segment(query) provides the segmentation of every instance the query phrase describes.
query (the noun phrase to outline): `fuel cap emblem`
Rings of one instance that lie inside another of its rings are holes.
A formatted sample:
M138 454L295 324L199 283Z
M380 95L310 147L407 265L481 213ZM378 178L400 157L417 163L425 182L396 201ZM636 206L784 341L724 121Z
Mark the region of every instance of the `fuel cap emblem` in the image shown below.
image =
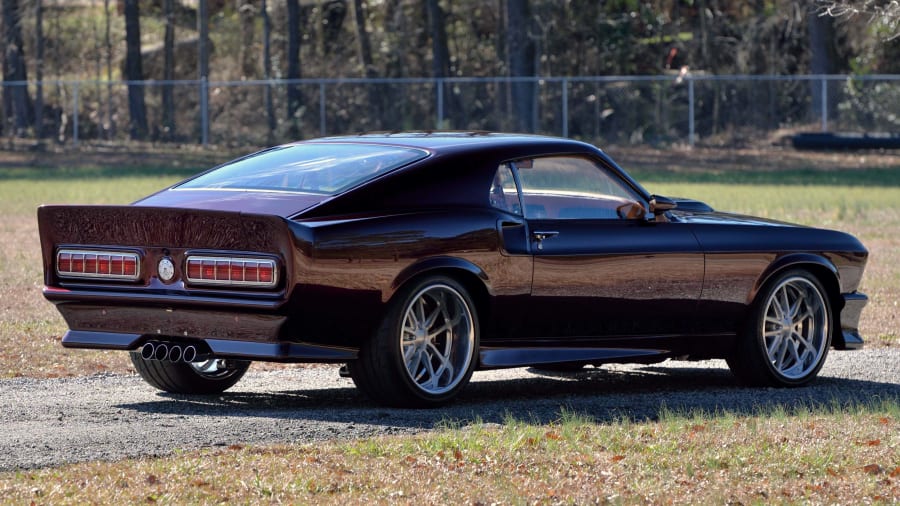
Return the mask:
M168 258L164 258L159 261L158 268L158 272L160 279L166 282L171 281L175 274L175 270L173 262Z

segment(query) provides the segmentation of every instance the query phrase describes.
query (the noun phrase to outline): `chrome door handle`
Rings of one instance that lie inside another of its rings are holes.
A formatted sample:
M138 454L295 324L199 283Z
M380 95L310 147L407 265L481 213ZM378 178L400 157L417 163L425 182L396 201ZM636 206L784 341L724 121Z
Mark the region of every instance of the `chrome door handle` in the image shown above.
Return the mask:
M537 249L540 250L543 248L542 243L543 240L557 236L560 233L557 231L533 231L532 234L533 239L537 242Z

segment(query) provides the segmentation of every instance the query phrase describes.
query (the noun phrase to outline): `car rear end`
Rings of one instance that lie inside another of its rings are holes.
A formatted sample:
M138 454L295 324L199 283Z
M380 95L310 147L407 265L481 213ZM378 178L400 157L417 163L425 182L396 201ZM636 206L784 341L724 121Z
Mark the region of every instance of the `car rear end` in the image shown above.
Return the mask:
M150 341L183 347L194 346L198 354L218 353L243 356L268 355L276 358L285 316L281 310L291 291L293 243L287 222L281 217L195 209L125 206L45 206L38 209L44 272L44 296L55 304L70 328L62 340L65 347L133 350Z

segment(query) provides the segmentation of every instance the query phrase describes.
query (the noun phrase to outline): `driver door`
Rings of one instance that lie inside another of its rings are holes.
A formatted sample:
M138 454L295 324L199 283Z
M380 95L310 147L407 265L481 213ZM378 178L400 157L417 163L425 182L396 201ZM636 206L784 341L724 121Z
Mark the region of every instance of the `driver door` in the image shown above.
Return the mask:
M608 338L683 334L695 318L704 276L704 257L696 238L684 225L675 222L650 220L644 215L649 203L612 169L591 158L579 156L558 156L512 163L519 185L534 263L533 284L527 312L528 328L532 338Z

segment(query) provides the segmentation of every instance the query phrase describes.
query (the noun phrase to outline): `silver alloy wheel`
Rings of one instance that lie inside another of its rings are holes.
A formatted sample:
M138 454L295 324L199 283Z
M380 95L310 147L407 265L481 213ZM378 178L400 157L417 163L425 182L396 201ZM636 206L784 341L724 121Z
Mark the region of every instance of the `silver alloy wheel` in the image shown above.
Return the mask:
M220 379L228 376L236 371L237 369L230 367L225 359L218 359L214 358L201 361L191 362L189 364L196 373L206 378L213 379Z
M416 386L424 392L433 395L439 395L454 389L466 376L472 360L475 337L475 329L472 314L463 296L455 289L445 284L433 284L425 287L413 296L404 313L400 331L400 350L407 374Z
M778 375L791 380L801 379L817 369L827 349L829 333L827 307L823 296L817 287L808 279L798 276L784 279L773 291L766 304L765 315L761 330L769 361L773 369Z

